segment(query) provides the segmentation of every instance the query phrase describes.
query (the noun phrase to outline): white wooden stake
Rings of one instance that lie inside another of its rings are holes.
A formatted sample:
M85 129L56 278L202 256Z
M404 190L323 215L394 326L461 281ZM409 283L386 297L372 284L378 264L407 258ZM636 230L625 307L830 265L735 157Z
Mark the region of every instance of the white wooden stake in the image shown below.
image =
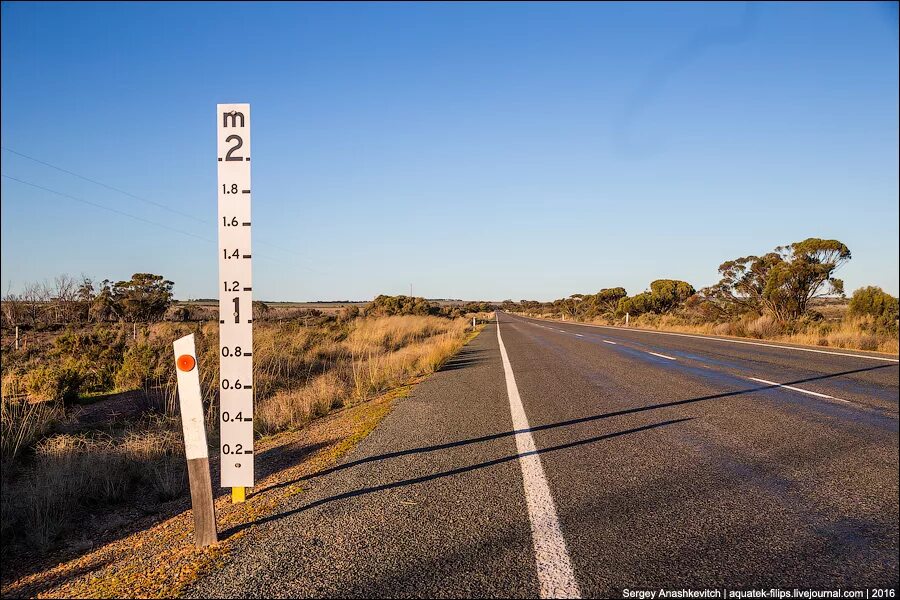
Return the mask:
M177 340L173 344L175 358L180 410L183 430L195 528L195 544L201 547L217 542L217 535L214 506L212 494L207 442L204 421L204 416L195 348L194 335L190 334Z

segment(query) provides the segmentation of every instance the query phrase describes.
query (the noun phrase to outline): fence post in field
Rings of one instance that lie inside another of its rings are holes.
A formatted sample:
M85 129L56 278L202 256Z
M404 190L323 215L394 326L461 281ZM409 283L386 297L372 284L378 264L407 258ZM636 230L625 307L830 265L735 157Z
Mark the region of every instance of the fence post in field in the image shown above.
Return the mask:
M203 547L217 542L217 530L212 492L205 424L194 339L194 335L190 334L179 339L173 343L175 358L180 412L182 422L195 529L194 537L196 546Z
M19 328L17 324L15 327L15 349L19 351Z

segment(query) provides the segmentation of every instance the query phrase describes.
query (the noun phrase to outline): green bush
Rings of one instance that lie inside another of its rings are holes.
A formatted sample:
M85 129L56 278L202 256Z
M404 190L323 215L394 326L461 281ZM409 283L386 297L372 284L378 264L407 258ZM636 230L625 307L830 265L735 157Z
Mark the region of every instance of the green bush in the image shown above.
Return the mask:
M144 387L155 375L158 367L159 353L154 347L146 344L141 344L128 349L124 356L121 366L115 374L115 385L117 389L122 390Z
M631 298L623 297L619 299L616 313L620 316L629 313L632 317L647 313L665 314L669 313L683 305L695 292L694 288L685 281L664 279L651 282L650 291L638 294Z
M652 296L650 292L644 292L629 298L623 298L619 300L617 313L620 315L628 314L635 316L654 311L654 305Z
M78 398L81 387L82 379L78 370L66 367L42 365L27 371L23 378L24 387L28 396L35 400L66 402L75 402Z
M57 338L50 353L50 358L55 359L66 368L79 373L80 378L80 388L84 391L102 392L111 390L115 383L115 376L121 365L126 345L124 332L120 329L104 328L86 332L67 331Z
M851 297L848 309L848 315L855 317L869 316L874 318L877 326L887 331L896 332L898 315L900 311L898 307L898 298L892 296L876 286L867 286L856 290Z
M370 316L418 315L436 315L440 313L440 307L436 304L430 302L424 298L400 295L396 296L378 295L365 309L365 315Z

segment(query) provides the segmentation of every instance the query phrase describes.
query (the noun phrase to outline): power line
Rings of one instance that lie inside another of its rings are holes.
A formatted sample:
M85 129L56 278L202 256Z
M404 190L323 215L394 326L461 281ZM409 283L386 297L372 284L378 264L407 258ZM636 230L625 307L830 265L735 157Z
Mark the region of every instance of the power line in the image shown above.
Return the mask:
M207 238L163 224L123 211L61 192L36 184L13 177L3 173L2 177L63 197L82 203L89 205L139 221L172 231L211 243L215 243L214 240Z
M58 166L22 153L4 146L0 146L4 150L13 154L75 177L137 200L157 207L200 223L207 224L207 220L198 217L178 210L161 203L146 199L121 189L63 168ZM289 249L270 242L260 240L255 243L270 247L295 256L307 262L312 263L311 259ZM309 268L308 269L315 272L320 272L315 269Z
M37 163L105 188L127 196L137 200L157 207L201 223L206 223L207 221L196 216L178 210L161 203L146 199L126 191L79 174L55 165L24 154L6 147L0 147L6 151Z
M176 228L101 204L80 198L30 182L10 176L2 172L2 177L38 189L66 198L145 223L210 243L216 244L216 241L193 233ZM254 253L258 257L281 264L287 264L281 260L265 254ZM303 265L296 265L306 270L322 274L319 270Z

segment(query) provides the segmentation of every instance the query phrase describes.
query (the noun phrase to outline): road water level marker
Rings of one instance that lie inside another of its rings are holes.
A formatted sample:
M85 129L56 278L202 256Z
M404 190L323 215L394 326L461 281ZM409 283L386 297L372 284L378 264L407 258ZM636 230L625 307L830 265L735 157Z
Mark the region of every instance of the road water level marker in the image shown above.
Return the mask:
M220 470L222 487L232 487L232 502L244 502L245 488L254 486L253 391L253 358L251 216L251 173L250 104L217 104L217 126L219 278L220 372L219 386L220 402Z
M173 342L180 411L184 438L195 530L194 534L195 544L200 548L217 542L217 533L210 472L204 415L195 348L194 337L192 333Z

